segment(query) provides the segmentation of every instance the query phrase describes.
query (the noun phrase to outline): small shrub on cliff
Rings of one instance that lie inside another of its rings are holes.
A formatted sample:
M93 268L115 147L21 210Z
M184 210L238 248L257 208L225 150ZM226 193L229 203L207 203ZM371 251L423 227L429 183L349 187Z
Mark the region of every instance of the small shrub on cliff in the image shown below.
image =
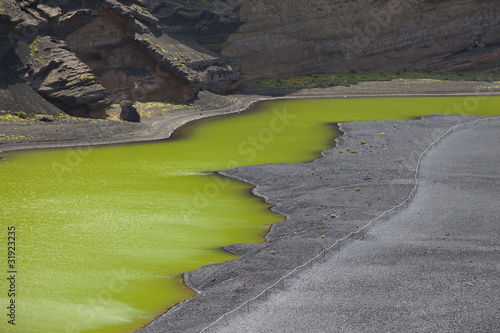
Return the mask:
M27 118L27 114L25 112L21 111L17 116L22 119L26 119Z

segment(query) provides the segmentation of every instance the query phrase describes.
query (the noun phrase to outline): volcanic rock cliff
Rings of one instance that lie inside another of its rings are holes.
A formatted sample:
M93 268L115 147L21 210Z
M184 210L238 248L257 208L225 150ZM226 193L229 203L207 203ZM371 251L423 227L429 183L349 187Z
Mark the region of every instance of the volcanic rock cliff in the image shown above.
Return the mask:
M294 0L279 1L269 0L242 0L242 6L239 12L245 23L223 45L222 54L242 59L244 75L248 78L284 76L295 74L344 70L424 69L434 71L462 71L474 69L498 69L500 56L500 7L498 1L488 0L317 0L310 1Z
M172 16L179 15L180 2L159 1L146 3L142 1L89 0L75 1L60 0L42 1L1 1L0 6L0 50L2 82L14 82L2 85L3 105L11 108L15 107L16 98L40 99L34 95L41 95L47 107L49 102L68 113L94 117L106 117L105 109L110 103L128 99L140 101L161 100L189 101L201 90L224 91L241 77L241 66L239 60L221 55L176 32L185 32L174 28L179 20L174 17L171 29L168 22ZM214 35L225 36L218 33L224 11L234 9L225 5L207 11L194 3L188 6L192 12L191 17L200 27L215 25ZM36 107L24 109L26 113L45 113L39 102ZM20 85L28 95L16 96ZM148 11L148 6L157 11L160 20ZM233 13L234 25L238 26L239 16ZM206 21L196 19L197 15L208 15ZM220 44L223 39L219 37L214 40ZM197 25L191 31L197 31Z
M500 70L500 7L495 0L286 0L282 1L268 0L74 0L0 0L0 98L4 109L14 108L19 101L19 91L23 92L23 98L33 102L23 104L26 113L52 113L58 109L75 114L99 117L106 117L105 109L110 103L128 99L141 101L160 100L190 101L200 90L223 92L243 81L254 78L288 76L307 73L347 70L422 69L434 71Z

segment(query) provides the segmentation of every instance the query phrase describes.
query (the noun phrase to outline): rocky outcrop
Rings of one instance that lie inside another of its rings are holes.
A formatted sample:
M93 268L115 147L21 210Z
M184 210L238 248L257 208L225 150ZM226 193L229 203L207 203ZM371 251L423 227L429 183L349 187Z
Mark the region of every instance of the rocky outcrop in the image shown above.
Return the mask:
M24 112L28 115L39 114L44 114L57 116L63 113L62 111L39 95L16 73L8 66L0 66L0 77L2 78L0 81L0 111L6 111L13 114L17 112Z
M160 100L188 101L201 90L223 92L235 86L235 82L256 78L290 76L300 74L346 70L424 69L433 71L500 70L500 7L492 0L339 0L285 1L263 0L84 0L76 1L2 0L0 4L0 64L5 67L16 67L21 79L31 86L30 93L38 93L64 110L80 114L105 116L102 111L107 104L127 99L139 101ZM32 55L33 46L38 48L37 56ZM38 41L43 41L43 49L37 46Z
M22 78L39 94L63 110L73 114L85 115L86 110L96 110L105 108L109 103L106 97L107 93L103 86L96 82L97 78L86 64L68 50L66 43L47 37L37 37L30 43L19 42L17 54L22 65L18 68Z
M223 45L222 54L242 59L245 78L287 76L305 73L345 70L426 69L435 71L446 70L461 71L479 68L500 68L497 62L500 57L500 8L497 2L486 0L471 1L463 0L424 1L420 0L358 0L354 1L340 0L331 1L321 0L306 1L298 0L277 1L267 0L241 0L242 6L239 13L245 22Z
M170 34L174 34L186 37L214 51L222 51L222 43L244 23L238 12L242 3L238 0L227 0L223 1L215 0L192 0L188 1L176 0L149 0L144 2L144 6L157 18L163 29Z
M210 90L215 92L224 90L233 82L237 81L241 75L241 66L239 62L228 57L224 57L217 54L206 49L202 51L187 40L177 37L178 39L173 38L165 34L159 37L146 34L135 34L134 39L154 60L160 67L189 83L195 90ZM162 45L169 45L169 49L165 49Z
M140 116L137 110L134 106L133 107L134 103L133 101L121 101L120 104L121 110L120 115L120 119L123 120L133 122L140 122Z
M73 52L89 66L108 93L108 98L117 102L124 99L129 99L142 101L168 99L183 101L190 100L196 94L195 84L166 70L152 58L151 54L142 49L134 38L136 28L142 29L141 25L133 19L131 28L128 22L112 11L105 11L99 16L71 34L67 38L68 45ZM144 27L144 34L152 38L155 36Z
M34 91L66 112L80 115L106 117L104 107L127 98L138 101L161 100L186 101L192 99L201 89L220 93L241 77L241 67L238 60L218 54L193 41L186 40L181 36L170 36L171 31L160 24L160 20L148 11L143 1L92 0L75 1L16 1L0 2L0 62L3 66L16 68L19 75ZM6 56L13 51L17 59ZM217 13L213 13L212 21L217 21Z

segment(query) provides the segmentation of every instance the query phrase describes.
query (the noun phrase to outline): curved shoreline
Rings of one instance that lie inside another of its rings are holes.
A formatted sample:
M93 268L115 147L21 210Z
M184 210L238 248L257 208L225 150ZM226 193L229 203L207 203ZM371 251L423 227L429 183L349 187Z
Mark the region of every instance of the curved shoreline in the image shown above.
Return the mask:
M408 198L414 189L414 171L419 162L419 156L450 127L484 118L475 116L444 116L436 115L410 121L378 121L343 123L345 134L337 139L338 147L323 152L323 157L309 163L256 165L227 170L220 173L255 186L254 193L274 205L273 211L288 217L285 221L273 225L266 238L266 242L259 244L234 244L227 247L232 251L243 255L239 259L229 262L205 266L195 271L184 274L185 280L197 295L175 306L138 332L142 333L179 332L200 332L227 313L259 294L289 272L316 256L333 243L351 233L358 231L360 226L401 203L401 198ZM336 150L351 146L361 138L367 139L373 148L360 147L358 154L338 154ZM341 179L331 182L311 178L311 171L320 178L333 173L338 174ZM387 134L383 136L373 136L373 127L380 128ZM324 212L340 213L336 219L324 217ZM323 207L317 215L318 220L311 221L313 214L319 207ZM362 192L354 192L354 186L362 186ZM361 180L359 174L369 176ZM353 164L353 157L359 162Z
M343 195L336 195L340 202L344 196L344 207L357 205L341 218L346 220L347 228L332 230L324 225L308 225L305 231L299 220L309 220L310 215L302 213L303 207L296 208L304 203L297 199L304 196L315 196L317 201L326 206L333 204L322 202L323 193L315 194L317 184L310 181L310 174L331 173L340 155L335 150L350 146L359 139L373 141L378 141L370 130L370 126L380 126L387 129L382 132L399 132L389 141L391 149L388 153L383 145L379 145L377 153L384 154L385 164L376 166L373 171L347 162L347 168L339 170L341 177L348 183L340 185L337 189L351 189L362 183L366 206L371 207L369 213L378 214L400 204L400 198L407 198L413 191L413 174L407 172L420 160L414 155L430 144L452 126L480 119L482 117L461 115L449 115L447 116L428 116L414 121L379 121L351 123L342 123L342 129L345 134L337 139L338 147L323 152L322 157L312 162L288 165L281 164L241 167L220 172L220 174L246 182L254 186L253 194L262 198L268 203L274 205L273 211L287 217L286 221L273 225L264 244L233 244L227 247L231 252L242 254L241 258L231 262L207 266L184 275L186 285L197 292L196 296L171 308L168 312L137 332L198 332L202 331L230 310L237 308L247 300L257 296L268 286L272 285L287 273L324 250L324 241L342 239L347 234L357 231L363 221L370 221L370 216L365 212L359 215L359 202L345 191ZM372 177L365 178L368 182L360 182L356 174L370 172ZM380 186L387 186L390 191L382 201L380 197ZM300 186L309 183L306 190L290 190L290 184ZM241 293L242 286L246 286L245 296L235 300L235 293ZM195 316L199 319L196 323L185 318ZM260 281L249 286L244 282L249 280ZM375 155L370 154L367 165L373 161ZM252 268L260 273L248 273ZM299 229L303 235L294 236ZM275 253L287 253L278 257ZM314 249L310 248L312 240ZM321 233L317 233L317 229L321 229ZM408 143L408 136L412 138ZM394 165L401 165L394 169Z
M368 235L368 240L354 244L340 254L334 253L337 249L330 251L328 258L314 259L319 265L297 274L306 279L286 279L286 289L276 282L272 290L272 298L251 299L253 305L249 312L246 302L201 331L203 332L219 328L221 332L230 332L240 327L242 332L279 331L328 330L348 327L356 331L368 327L377 330L397 329L411 331L416 320L430 327L440 327L443 331L452 329L490 331L497 327L499 322L493 311L495 299L490 296L499 282L498 274L484 275L486 266L489 272L499 272L500 265L491 265L498 242L495 219L491 219L498 211L495 196L498 184L490 181L498 176L494 158L483 160L483 156L490 155L498 136L495 126L500 125L500 116L480 119L452 127L434 142L420 155L415 172L415 189L418 193L412 191L412 203L406 207L401 204L392 208L398 210L384 218ZM460 315L461 323L443 320L443 313L451 317ZM453 288L465 280L472 281L466 289ZM468 144L473 144L477 149L461 151ZM458 201L468 209L457 210L455 205ZM412 317L415 311L424 312L426 316ZM469 311L457 314L456 305ZM478 206L482 206L481 215L474 214ZM355 311L360 307L365 309L361 315ZM441 195L445 190L451 198ZM385 306L393 303L397 309ZM467 321L462 318L471 312ZM471 191L475 194L474 198L469 197ZM408 283L401 283L402 277ZM383 319L392 316L394 320Z
M484 89L480 84L492 84L487 82L455 81L411 80L394 80L396 81L366 82L350 87L336 87L304 90L283 96L248 95L242 94L228 95L227 99L232 99L229 105L219 108L215 108L207 110L195 108L170 111L168 117L155 117L151 119L145 119L141 134L131 134L124 136L113 136L103 139L83 138L76 141L57 137L49 142L37 142L7 143L0 146L0 153L33 149L48 149L135 143L163 140L170 138L175 131L184 125L194 121L206 118L241 112L249 109L255 103L274 100L299 99L346 98L402 97L474 96L487 96L500 95L500 85L491 89ZM71 131L73 125L62 131ZM96 124L97 128L103 124Z
M326 92L314 94L294 94L287 96L280 97L252 96L241 95L236 97L236 101L228 107L218 110L203 111L203 116L196 115L197 110L186 114L180 113L173 123L171 118L163 120L159 120L151 125L156 131L153 130L146 135L127 139L119 139L107 141L102 141L97 143L85 142L76 145L72 142L60 142L56 144L38 145L34 143L32 147L25 145L21 148L13 146L12 149L2 150L2 152L7 151L13 151L23 149L49 148L72 147L94 145L140 142L156 140L161 140L170 137L175 130L181 126L189 122L204 118L209 117L238 112L246 109L256 102L268 100L308 98L339 98L348 97L352 98L365 97L388 97L443 96L443 93L430 93L402 94L396 93L392 94L380 93L344 95L333 95ZM185 284L199 294L187 301L180 304L171 309L175 312L174 316L185 310L180 308L191 302L192 299L200 295L206 294L205 287L208 278L213 274L220 276L228 275L232 271L231 267L222 267L227 263L223 263L201 268L199 271L185 273ZM280 249L290 250L290 245L294 246L298 244L294 244L277 245L276 240L281 240L278 234L284 231L276 232L273 230L266 239L266 243L261 244L241 245L237 244L228 246L233 252L243 254L248 259L249 256L269 255L269 241L273 242L274 248ZM264 198L268 203L277 204L282 200L271 200L259 186L259 175L256 176L254 171L251 171L252 167L248 167L250 171L250 177L241 176L240 172L242 169L244 175L247 167L221 172L223 175L239 179L254 185L254 195ZM137 332L164 332L166 327L151 327L159 319L159 324L165 323L161 317L171 315L170 310L168 312L143 329ZM219 288L226 289L228 286L218 286L208 292L212 295L207 295L210 299L205 300L213 305L219 303L220 297L213 297L212 292L222 293L226 298L228 290L218 290ZM465 91L463 92L445 94L448 96L472 96L471 92ZM344 136L348 136L356 131L348 124L344 124L346 128ZM322 157L328 157L328 151L325 151L321 158L315 161L306 164L310 166L316 163L321 163ZM294 214L286 214L278 210L274 211L285 216L289 219ZM342 145L346 138L344 137L338 138L338 144ZM212 316L206 315L202 321L208 322ZM299 249L304 249L303 240L300 240ZM495 94L481 93L481 96L490 96ZM184 330L185 326L178 332L190 332L190 330ZM315 245L315 250L321 246L321 242ZM245 267L260 267L252 264ZM179 321L180 326L185 325L185 322ZM170 124L165 128L161 126L166 123ZM334 235L327 235L328 238L337 237ZM268 267L268 272L272 272L272 267ZM461 118L469 116L450 116ZM383 121L382 123L394 123L390 121ZM262 169L256 168L258 174ZM188 315L194 315L196 314L190 313L188 308ZM169 322L172 318L164 319ZM496 91L495 95L500 93ZM303 253L309 253L307 250ZM350 227L354 227L353 223ZM220 269L219 272L214 271ZM171 331L170 327L167 331ZM176 332L175 328L172 331Z

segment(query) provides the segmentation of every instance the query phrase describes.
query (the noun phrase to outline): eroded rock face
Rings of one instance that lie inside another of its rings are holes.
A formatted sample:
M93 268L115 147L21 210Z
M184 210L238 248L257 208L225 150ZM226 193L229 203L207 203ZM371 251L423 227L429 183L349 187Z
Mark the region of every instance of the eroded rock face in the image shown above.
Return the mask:
M28 115L42 114L58 116L62 114L62 111L42 97L36 92L9 66L0 66L0 97L1 109L11 113L20 112L24 112ZM9 61L5 61L6 65L11 63Z
M214 92L218 92L224 90L232 83L238 80L241 76L241 66L238 60L227 57L221 56L211 51L197 47L188 41L180 38L176 39L165 34L159 37L146 34L135 34L133 37L140 47L150 55L158 66L173 74L184 81L189 83L192 88L196 90L210 90ZM168 49L164 49L163 45L169 45Z
M189 38L214 51L220 51L222 48L222 43L244 23L241 17L238 13L241 5L241 0L193 0L189 1L177 0L149 0L144 2L145 7L157 18L165 31Z
M112 12L108 11L102 13L99 17L67 36L68 45L73 52L88 65L98 78L98 82L104 86L108 94L108 98L115 101L129 99L143 101L163 99L171 99L181 101L185 101L194 97L196 90L191 87L188 80L183 80L164 69L146 52L136 42L127 32L127 22ZM147 36L153 36L149 32Z
M433 70L470 70L495 62L500 56L500 52L497 48L500 42L500 7L497 2L485 0L474 1L456 0L434 1L410 0L388 0L384 1L362 0L353 1L337 0L315 0L311 1L293 0L280 1L266 0L241 0L242 6L239 13L245 22L223 45L222 54L242 59L244 73L247 78L283 76L305 73L344 70L424 69Z
M241 67L238 60L220 55L191 40L187 40L167 34L170 30L160 25L160 20L147 10L146 5L162 5L160 0L156 4L139 1L93 0L71 1L10 1L0 2L0 63L10 67L14 64L19 74L36 92L67 112L102 118L106 116L105 108L110 102L130 99L138 101L161 100L187 101L193 98L199 90L223 91L241 77ZM217 19L222 12L215 10L210 15L212 24L220 24L224 21ZM6 61L6 57L12 49L19 59ZM203 14L195 10L195 16Z
M62 108L104 117L108 101L118 102L124 99L143 101L162 99L184 101L191 99L201 90L224 92L242 80L263 77L290 76L299 74L345 70L425 69L435 71L461 71L475 69L500 69L500 8L494 0L444 0L440 1L422 0L280 0L77 0L73 1L1 0L0 5L0 65L11 66L14 62L22 78L38 93ZM29 48L36 44L38 39L44 41L44 48L39 50L39 57L31 60ZM7 82L18 82L10 74ZM21 59L12 60L11 51Z
M88 111L106 108L109 103L106 97L107 93L103 86L96 82L96 77L85 63L68 50L66 43L47 37L38 37L28 44L19 42L17 53L22 65L19 69L22 78L37 92L43 97L52 102L61 109L74 114L84 114Z

